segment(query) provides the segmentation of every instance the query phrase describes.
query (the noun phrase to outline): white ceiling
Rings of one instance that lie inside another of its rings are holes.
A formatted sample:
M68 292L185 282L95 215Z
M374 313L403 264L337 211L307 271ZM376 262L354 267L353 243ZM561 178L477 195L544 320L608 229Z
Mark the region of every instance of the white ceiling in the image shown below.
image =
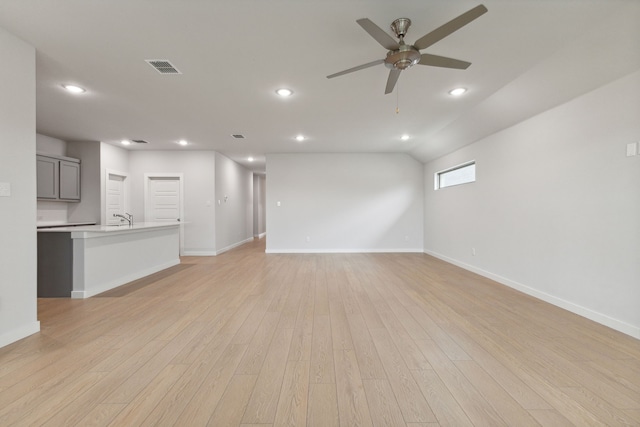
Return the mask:
M287 0L0 0L0 26L34 46L37 52L37 132L65 140L101 141L116 144L123 139L145 139L149 146L130 146L130 150L171 149L217 150L253 170L264 170L264 155L271 153L310 152L406 152L422 162L434 159L640 68L640 0L485 0L489 12L423 52L471 61L471 67L464 71L418 66L402 72L394 94L383 95L388 71L381 65L329 80L326 75L385 57L386 51L354 21L367 17L386 30L395 17L409 17L413 23L406 38L408 44L481 2L462 0ZM146 63L146 59L170 59L182 75L161 75ZM60 89L62 83L76 83L88 89L85 94L73 96ZM468 87L468 93L459 99L448 96L447 91L458 86ZM294 96L283 100L274 94L279 86L294 89ZM178 147L176 141L183 138L191 142L187 148ZM300 144L293 139L300 132L309 138ZM245 134L245 140L234 140L230 134ZM407 142L399 140L403 132L412 136ZM253 156L258 160L249 164L246 157Z

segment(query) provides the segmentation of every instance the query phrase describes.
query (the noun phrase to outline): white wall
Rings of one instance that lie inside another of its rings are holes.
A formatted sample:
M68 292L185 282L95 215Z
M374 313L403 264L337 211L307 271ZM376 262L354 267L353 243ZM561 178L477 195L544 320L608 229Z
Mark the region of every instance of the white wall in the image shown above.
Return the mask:
M36 188L35 71L35 49L0 28L0 57L3 63L0 72L0 183L10 186L8 196L0 196L0 233L2 242L0 249L0 347L39 331L40 327L37 318L37 293Z
M68 211L66 202L49 201L37 200L37 226L63 224L68 222Z
M216 213L215 219L216 237L216 253L221 253L245 242L252 240L253 236L253 176L252 172L223 155L216 153L215 160L215 195L216 201L215 205Z
M36 134L36 151L39 153L44 153L61 156L67 156L67 142L59 139L44 135L40 134Z
M215 206L215 177L216 152L210 151L129 151L129 178L131 182L131 209L136 221L142 221L144 217L144 173L182 173L184 177L184 192L183 196L184 206L184 255L215 255L216 251Z
M405 154L276 154L266 156L267 180L266 208L267 252L423 252L423 165Z
M425 165L425 251L636 337L640 338L640 156L626 157L626 145L640 140L640 71ZM433 173L471 159L477 160L477 183L433 191ZM476 248L476 257L470 252Z
M254 237L262 237L266 232L266 216L265 212L266 206L266 179L265 175L257 174L253 174L253 231Z

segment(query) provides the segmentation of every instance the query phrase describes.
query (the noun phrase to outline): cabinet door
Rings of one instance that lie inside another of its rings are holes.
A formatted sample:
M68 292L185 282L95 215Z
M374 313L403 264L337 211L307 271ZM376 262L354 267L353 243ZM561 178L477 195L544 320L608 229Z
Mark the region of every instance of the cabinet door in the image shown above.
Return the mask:
M37 198L44 199L58 199L59 160L42 156L37 156Z
M59 195L60 199L71 200L80 200L80 164L63 160L60 160L59 175Z

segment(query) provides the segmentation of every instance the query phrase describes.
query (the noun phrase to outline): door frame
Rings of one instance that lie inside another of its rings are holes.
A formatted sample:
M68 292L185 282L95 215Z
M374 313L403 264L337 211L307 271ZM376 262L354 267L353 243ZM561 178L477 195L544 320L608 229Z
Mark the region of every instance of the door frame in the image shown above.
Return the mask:
M146 222L150 215L150 204L148 201L149 195L149 184L150 180L160 178L171 178L179 180L179 190L180 194L179 201L179 214L180 218L179 235L179 255L183 257L184 247L184 173L144 173L144 217Z

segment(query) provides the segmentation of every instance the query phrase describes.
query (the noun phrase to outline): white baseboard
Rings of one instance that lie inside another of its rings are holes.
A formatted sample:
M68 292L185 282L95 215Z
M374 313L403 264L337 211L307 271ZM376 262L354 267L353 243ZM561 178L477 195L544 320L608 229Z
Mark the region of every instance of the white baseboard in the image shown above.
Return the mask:
M495 281L499 283L556 306L623 333L631 336L640 340L640 328L610 317L606 315L535 289L523 284L459 261L425 249L426 254L433 256L454 265Z
M214 256L218 254L214 251L210 251L184 250L182 255L180 256Z
M115 280L101 284L92 289L79 291L71 291L71 298L76 299L82 299L91 297L110 290L136 280L171 267L180 264L180 260L178 259L143 270L138 271L132 274L122 276Z
M242 245L249 242L252 242L255 238L251 237L239 242L238 242L216 251L216 255L219 255L225 252Z
M369 248L365 249L352 249L348 248L332 249L313 249L301 248L299 249L267 249L264 253L277 254L279 253L284 254L294 254L298 253L301 254L310 253L319 254L328 253L326 254L341 253L424 253L423 249L409 248L378 249L373 249Z
M11 330L0 335L0 348L8 345L40 331L40 321L36 321Z
M217 251L210 251L188 250L184 250L182 256L216 256L221 254L234 248L249 242L253 241L255 237L251 237L231 245Z

